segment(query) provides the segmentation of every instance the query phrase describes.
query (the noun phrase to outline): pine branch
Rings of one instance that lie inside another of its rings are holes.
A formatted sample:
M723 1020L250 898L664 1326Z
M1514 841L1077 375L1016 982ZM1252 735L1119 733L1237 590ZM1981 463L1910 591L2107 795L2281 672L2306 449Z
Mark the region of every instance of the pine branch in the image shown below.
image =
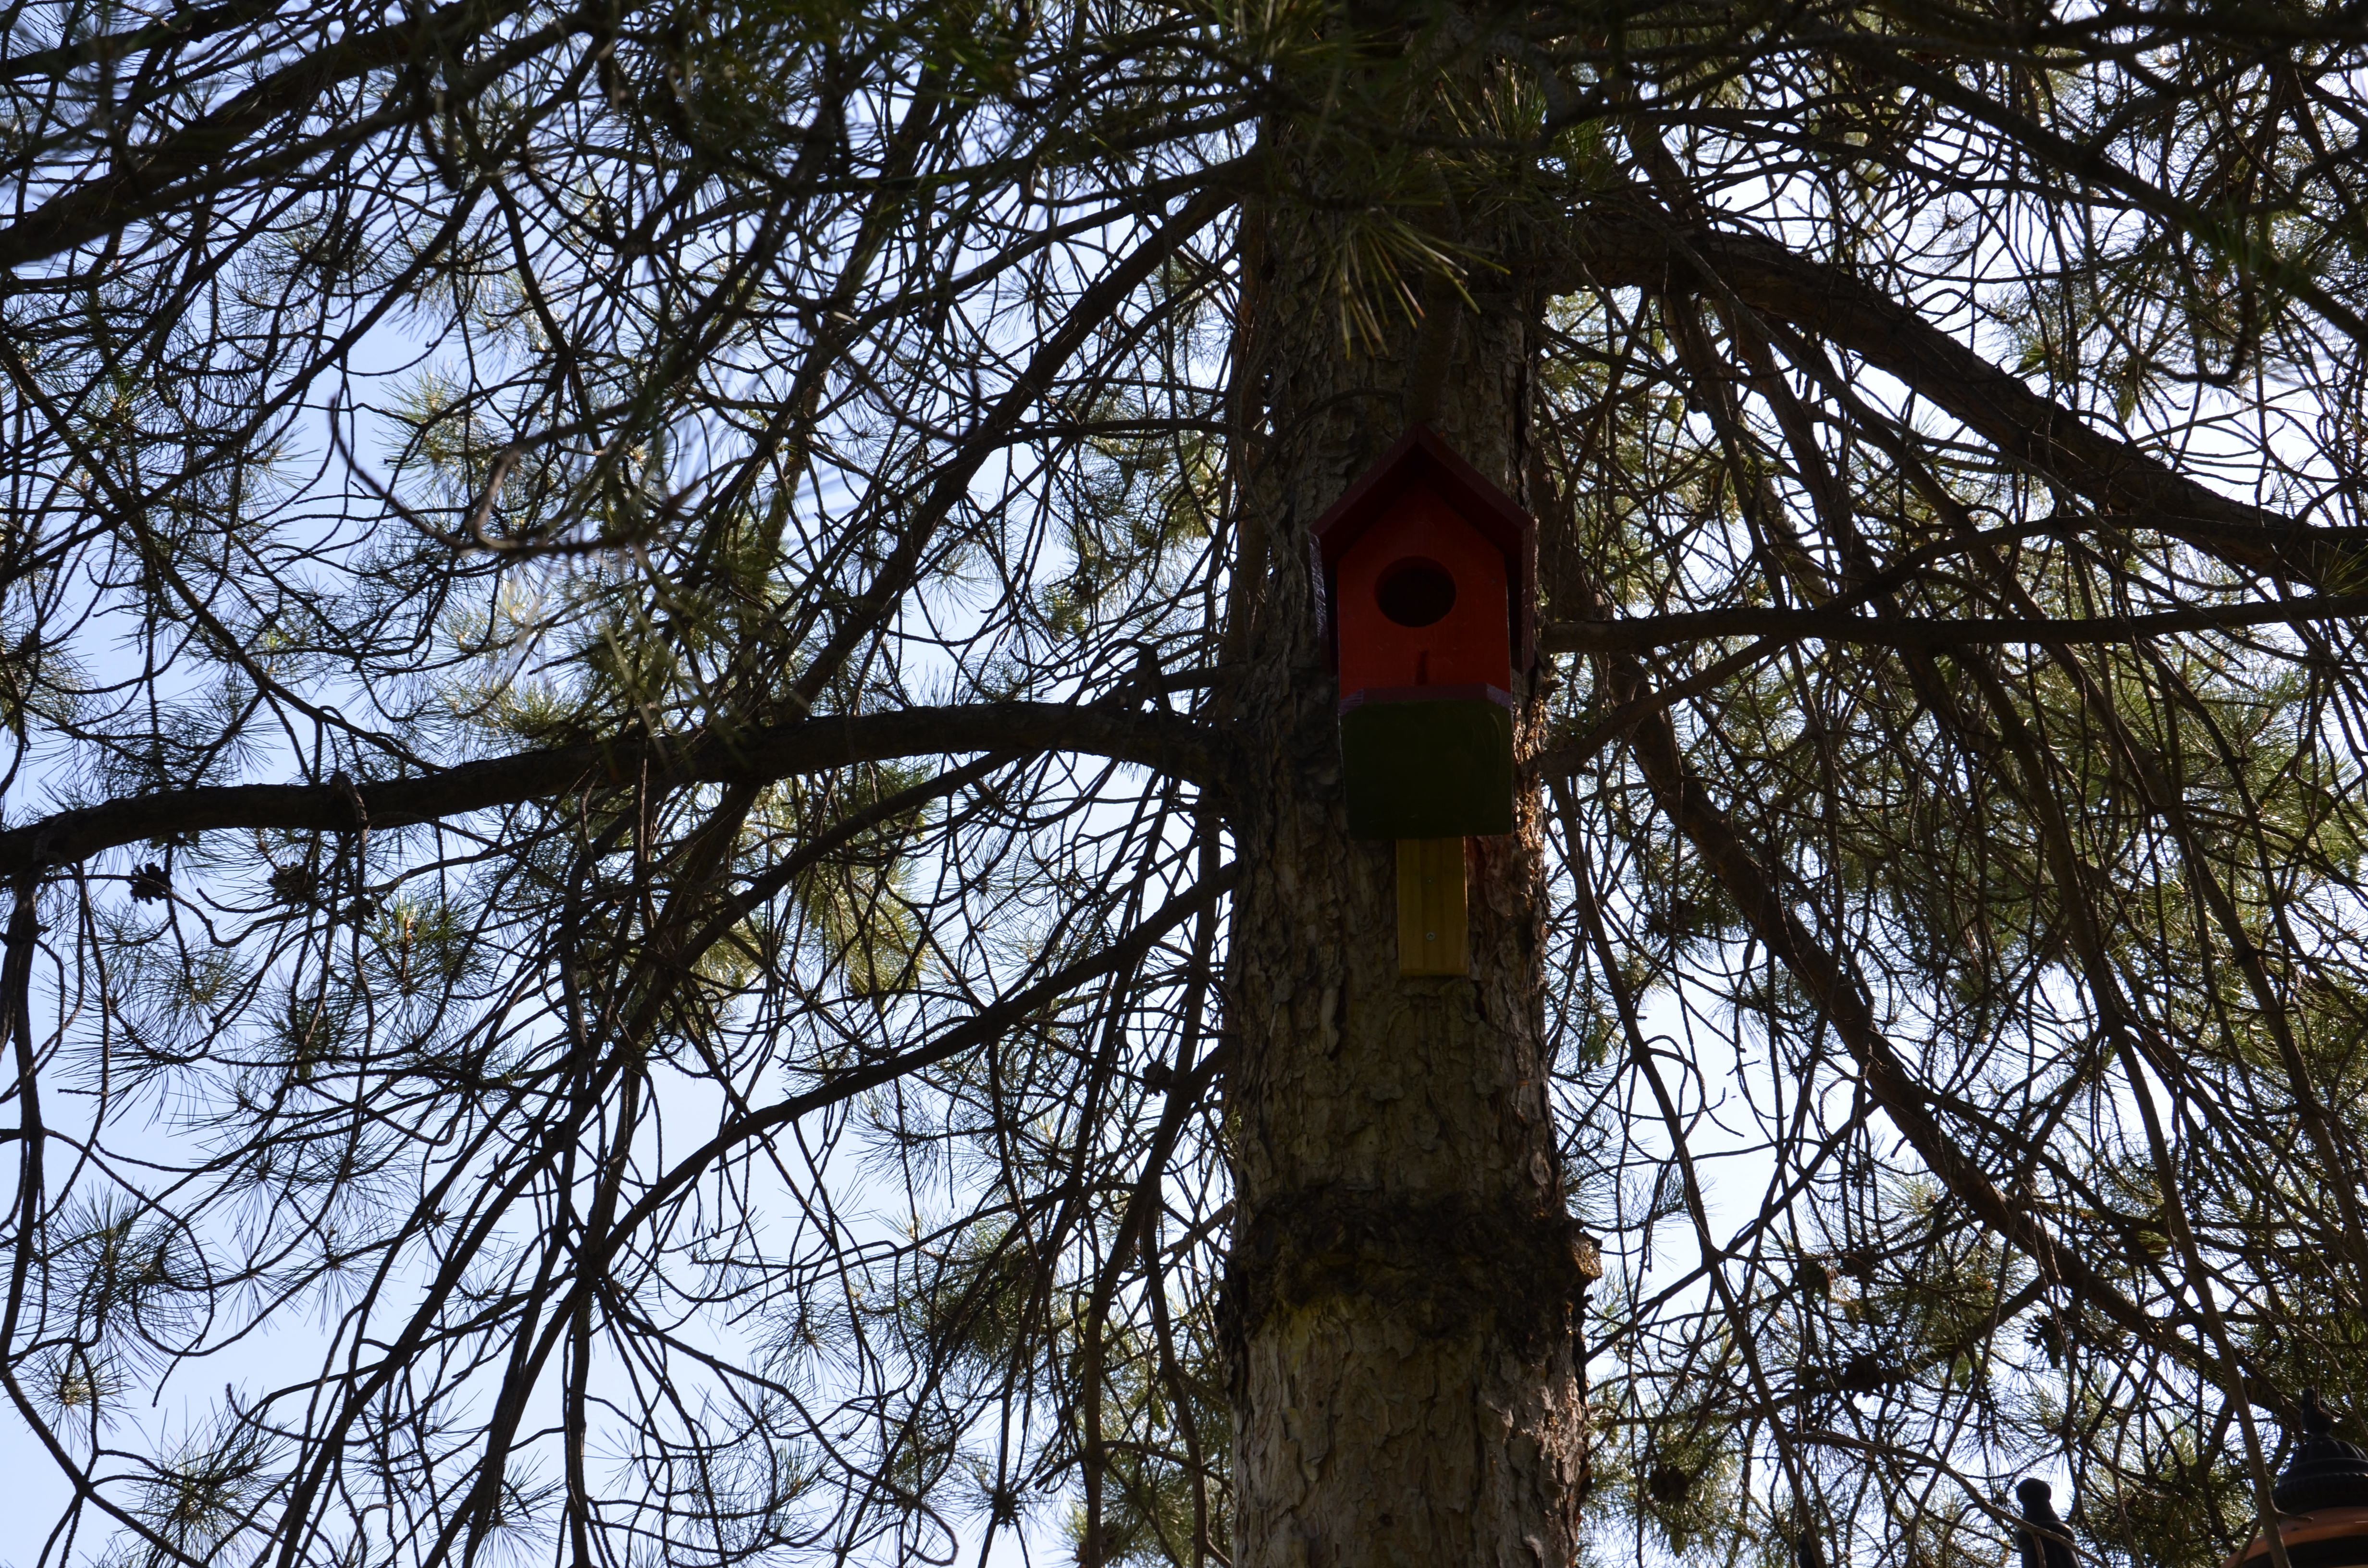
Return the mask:
M399 65L422 67L443 52L455 34L473 39L527 9L524 0L457 0L424 17L359 33L302 55L166 139L129 152L108 175L71 187L0 230L0 267L14 268L105 237L227 188L279 176L312 156L339 146L353 146L427 111L426 79L389 97L381 108L313 138L286 138L246 163L232 157L244 143L290 115L306 114L332 87ZM608 22L588 6L502 45L440 97L468 99L527 60L564 40Z
M416 824L636 780L646 767L658 784L749 783L903 757L982 752L1074 751L1151 767L1221 791L1230 772L1230 743L1200 723L1166 712L1131 712L1053 703L1009 702L824 717L731 737L711 734L586 743L463 764L424 777L344 783L223 786L160 792L61 812L0 834L0 876L76 863L114 846L187 833L253 828L329 832ZM367 820L358 822L353 801L358 790Z
M2180 633L2259 626L2349 620L2368 615L2368 595L2328 595L2296 599L2190 608L2132 616L2064 619L1880 619L1825 611L1752 608L1607 619L1553 622L1539 629L1539 644L1543 651L1583 653L1633 652L1728 637L1847 642L1924 650L2015 642L2052 645L2133 642Z
M2075 412L2042 395L1902 303L1845 269L1812 260L1759 234L1686 224L1641 195L1630 195L1593 207L1555 238L1575 272L1548 279L1550 287L1721 288L1765 322L1781 347L1786 335L1781 324L1814 332L1908 386L2030 471L2060 483L2107 513L2180 540L2227 564L2335 585L2368 554L2368 535L2360 530L2314 528L2215 492L2128 441L2099 430Z

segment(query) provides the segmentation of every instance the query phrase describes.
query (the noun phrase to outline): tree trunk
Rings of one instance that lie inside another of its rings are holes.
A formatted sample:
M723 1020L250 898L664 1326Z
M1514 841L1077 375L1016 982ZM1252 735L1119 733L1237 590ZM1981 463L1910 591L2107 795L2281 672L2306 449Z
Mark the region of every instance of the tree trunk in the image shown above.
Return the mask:
M1338 235L1313 204L1250 223L1249 378L1262 386L1268 442L1246 466L1235 711L1254 744L1233 939L1231 1017L1239 1042L1228 1088L1237 1208L1225 1313L1235 1426L1235 1562L1247 1568L1477 1564L1563 1565L1571 1561L1585 1435L1573 1336L1581 1278L1559 1180L1542 1041L1539 821L1534 799L1520 801L1514 836L1468 840L1472 965L1469 977L1400 978L1396 953L1394 846L1347 837L1333 681L1317 635L1308 528L1417 415L1518 499L1524 463L1530 317L1520 303L1486 301L1475 314L1445 285L1430 287L1427 324L1371 353L1350 347L1329 281ZM1534 744L1534 697L1517 673L1521 753Z

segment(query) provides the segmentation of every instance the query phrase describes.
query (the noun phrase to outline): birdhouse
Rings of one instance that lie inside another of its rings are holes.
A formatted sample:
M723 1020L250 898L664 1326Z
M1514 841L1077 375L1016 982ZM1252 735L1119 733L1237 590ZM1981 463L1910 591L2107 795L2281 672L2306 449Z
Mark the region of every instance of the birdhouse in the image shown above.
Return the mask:
M1315 527L1327 651L1338 676L1344 778L1350 835L1358 838L1429 839L1508 834L1513 828L1512 676L1531 665L1534 524L1526 513L1426 428L1417 426L1361 477Z

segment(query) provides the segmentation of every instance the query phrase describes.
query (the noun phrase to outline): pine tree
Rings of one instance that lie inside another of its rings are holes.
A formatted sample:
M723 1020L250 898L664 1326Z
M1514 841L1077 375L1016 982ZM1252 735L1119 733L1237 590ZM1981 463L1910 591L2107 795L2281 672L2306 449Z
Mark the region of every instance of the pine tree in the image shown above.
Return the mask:
M1197 6L691 0L171 6L32 0L3 15L0 597L8 1165L0 1360L17 1469L56 1505L6 1548L19 1562L462 1564L927 1559L1056 1549L1087 1563L1532 1563L1660 1551L1706 1562L1991 1563L2018 1550L2015 1480L2045 1471L2084 1554L2206 1565L2253 1531L2300 1388L2364 1397L2362 862L2363 37L2343 7ZM1469 841L1470 973L1398 973L1393 846L1349 836L1310 526L1417 424L1537 517L1539 664L1516 678L1517 831Z

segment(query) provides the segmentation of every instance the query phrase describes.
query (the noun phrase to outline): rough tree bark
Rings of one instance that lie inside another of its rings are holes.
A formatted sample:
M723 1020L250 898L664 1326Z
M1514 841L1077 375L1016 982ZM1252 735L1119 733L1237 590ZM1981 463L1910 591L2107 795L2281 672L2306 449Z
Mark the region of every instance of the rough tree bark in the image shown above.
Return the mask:
M1562 1565L1571 1561L1585 1445L1573 1335L1583 1278L1564 1201L1546 1096L1540 962L1540 830L1534 800L1522 802L1514 837L1467 841L1472 915L1470 978L1400 978L1396 968L1393 846L1347 837L1332 680L1318 641L1307 530L1353 480L1418 417L1519 499L1535 301L1480 295L1476 312L1444 283L1430 288L1422 324L1383 319L1391 340L1363 348L1346 341L1332 280L1341 236L1321 204L1281 201L1249 225L1247 376L1264 403L1264 437L1243 478L1244 551L1233 708L1247 741L1231 979L1239 1053L1228 1082L1237 1210L1225 1312L1235 1420L1236 1562L1247 1568L1384 1564ZM1520 746L1534 744L1533 694L1520 678Z

